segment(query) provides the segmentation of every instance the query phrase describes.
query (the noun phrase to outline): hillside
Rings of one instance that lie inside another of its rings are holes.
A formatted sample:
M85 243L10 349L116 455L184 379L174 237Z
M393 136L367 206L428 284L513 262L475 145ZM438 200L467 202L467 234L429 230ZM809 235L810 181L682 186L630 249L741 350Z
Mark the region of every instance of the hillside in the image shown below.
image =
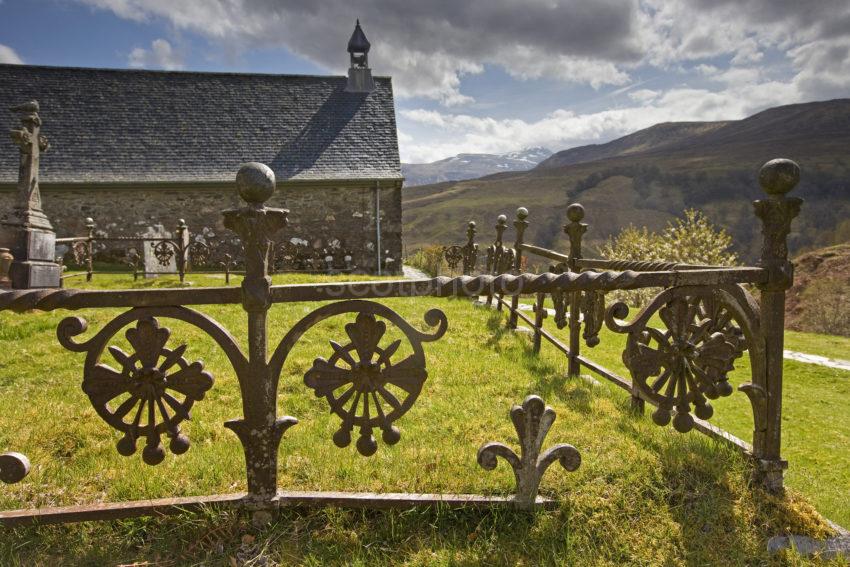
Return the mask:
M536 147L503 154L465 153L429 163L402 163L402 172L405 178L405 185L409 187L442 182L463 180L475 178L495 173L514 171L525 171L533 168L553 154L550 150L540 147Z
M799 162L804 173L795 194L807 201L790 237L792 250L799 252L850 240L850 114L850 98L772 108L739 121L659 124L605 144L575 148L559 152L530 171L491 175L477 179L404 189L405 242L408 249L431 243L444 244L461 240L467 220L478 220L481 243L492 238L496 215L510 214L521 204L530 210L528 238L538 245L563 248L566 240L561 231L567 204L576 201L584 204L590 229L585 240L591 249L629 224L644 225L657 230L688 207L702 208L713 222L727 229L735 238L737 250L747 262L755 259L761 231L752 212L751 201L762 196L756 180L759 167L770 158L787 157Z
M795 283L788 293L786 305L786 326L791 329L805 331L850 336L850 244L843 244L813 251L795 258Z

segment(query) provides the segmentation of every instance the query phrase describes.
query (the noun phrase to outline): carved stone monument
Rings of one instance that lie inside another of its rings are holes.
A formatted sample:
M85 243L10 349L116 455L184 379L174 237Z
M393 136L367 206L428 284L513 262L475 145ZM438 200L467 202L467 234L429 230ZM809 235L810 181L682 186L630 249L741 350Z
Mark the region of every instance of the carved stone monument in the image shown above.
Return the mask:
M21 113L22 128L11 131L11 136L20 149L20 163L16 204L11 211L5 211L0 221L0 247L8 248L14 257L9 273L13 288L20 289L59 287L61 268L55 261L55 234L49 221L42 209L38 180L40 153L47 150L49 146L46 138L40 135L41 120L38 114L39 106L36 100L9 109Z

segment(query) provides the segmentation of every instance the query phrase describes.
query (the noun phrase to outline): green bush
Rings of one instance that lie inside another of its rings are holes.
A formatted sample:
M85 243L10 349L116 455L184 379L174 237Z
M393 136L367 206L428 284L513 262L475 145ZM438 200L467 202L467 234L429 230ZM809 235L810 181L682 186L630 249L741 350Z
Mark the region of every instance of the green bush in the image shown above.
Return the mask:
M638 228L631 226L623 229L616 237L610 238L600 249L600 253L604 258L614 260L655 261L664 261L687 264L732 266L739 265L738 255L732 251L733 239L726 231L713 225L703 212L695 209L686 209L683 217L669 223L666 228L659 232L653 232L644 227ZM659 290L651 288L625 292L615 292L611 295L616 299L637 306L645 305Z

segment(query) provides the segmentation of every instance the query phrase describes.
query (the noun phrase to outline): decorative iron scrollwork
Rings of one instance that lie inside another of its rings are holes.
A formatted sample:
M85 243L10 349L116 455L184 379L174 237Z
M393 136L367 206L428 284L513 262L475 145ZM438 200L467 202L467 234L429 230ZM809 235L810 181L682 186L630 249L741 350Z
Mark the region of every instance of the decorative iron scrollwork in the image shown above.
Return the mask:
M554 410L546 405L539 396L529 395L520 406L515 404L511 409L510 416L518 435L520 446L520 456L507 446L497 442L487 443L478 450L477 461L485 470L494 470L497 465L497 457L503 457L512 467L516 482L516 504L522 508L532 508L535 504L540 482L548 467L557 460L566 471L576 471L581 463L581 456L576 448L567 444L558 444L541 453L544 441L556 417Z
M206 266L210 263L211 251L209 244L199 241L192 241L187 248L187 257L189 261L189 265L194 268Z
M581 295L580 308L583 319L583 329L582 336L587 346L594 347L599 344L600 340L598 335L604 323L605 309L605 293L601 291L584 291Z
M454 245L443 248L443 254L449 268L453 274L464 259L464 247L458 245Z
M9 484L20 482L29 474L31 466L27 457L20 453L14 452L0 453L0 481Z
M169 266L175 255L175 249L173 244L168 241L150 242L153 255L161 266L165 267Z
M165 454L161 441L162 434L170 438L169 450L176 455L186 452L190 445L188 437L180 431L180 424L190 418L190 411L195 402L202 400L215 381L205 370L201 361L189 363L184 356L186 344L171 349L166 346L171 334L169 329L161 327L154 314L183 320L204 330L221 346L239 373L245 366L245 360L232 338L214 321L203 315L183 307L136 308L119 316L87 342L77 343L71 338L84 332L88 326L83 319L75 317L64 318L57 330L59 341L65 348L77 352L87 352L82 388L100 417L124 436L115 445L122 456L135 454L137 441L143 437L147 442L142 454L145 463L155 465L163 461ZM135 321L135 326L126 330L125 337L134 351L128 354L116 346L107 344L120 330ZM108 350L119 369L100 362L104 350Z
M562 329L568 325L569 321L567 316L569 303L569 297L568 292L557 290L551 293L551 297L553 302L554 318L554 322L558 329ZM549 272L556 274L563 274L567 268L563 262L549 266Z
M439 339L447 330L447 320L444 313L435 309L424 314L427 325L437 328L433 334L423 333L413 328L396 313L383 305L371 302L354 300L328 305L310 315L292 330L279 349L288 350L306 329L323 319L345 313L358 313L355 321L344 326L349 342L343 345L330 341L333 353L329 359L317 358L304 377L305 384L314 391L315 395L326 399L332 411L342 420L339 429L333 436L334 443L341 448L350 445L352 429L360 427L356 448L363 456L370 456L377 451L377 443L372 433L375 428L382 430L382 440L390 446L400 440L400 430L392 424L410 409L418 397L427 378L426 366L422 344ZM401 361L392 361L403 342L399 339L382 346L387 327L377 316L388 320L401 330L408 340L413 352ZM276 353L275 359L286 355Z
M616 303L606 312L606 325L616 332L629 333L623 360L640 392L658 406L651 416L657 425L668 425L674 409L673 426L677 431L686 432L693 428L694 420L690 413L692 408L698 419L709 419L713 414L713 409L708 400L730 395L734 390L728 381L728 373L734 369L733 362L748 348L740 324L748 325L752 322L746 320L746 311L732 295L716 289L692 287L663 290L631 323L622 324L616 320L628 317L628 307L622 303ZM664 330L648 326L649 320L656 312L665 326Z
M89 243L85 241L78 241L74 242L71 248L72 255L74 262L77 266L81 266L85 264L88 259L89 253Z

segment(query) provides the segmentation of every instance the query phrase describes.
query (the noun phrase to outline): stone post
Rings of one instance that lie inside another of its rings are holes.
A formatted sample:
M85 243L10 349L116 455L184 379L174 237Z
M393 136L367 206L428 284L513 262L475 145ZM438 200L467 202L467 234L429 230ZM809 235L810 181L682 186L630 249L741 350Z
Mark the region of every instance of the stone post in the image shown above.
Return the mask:
M576 266L575 261L582 258L582 238L589 225L581 222L586 214L582 205L575 203L567 207L567 217L569 222L563 226L564 233L569 237L570 245L568 268L570 272L580 272ZM581 292L572 292L569 296L569 347L570 353L568 361L568 377L578 377L580 373L580 365L578 358L580 351L580 334L581 330L580 307Z
M273 245L272 236L286 225L288 210L267 208L263 205L272 195L275 189L275 176L270 168L261 163L249 163L242 166L236 176L236 185L239 195L247 203L244 207L223 212L225 227L237 233L242 241L245 253L245 275L242 285L242 305L248 316L248 367L246 376L240 376L244 418L226 422L226 426L238 435L245 451L249 498L252 504L261 509L272 506L277 493L277 457L279 444L284 430L296 422L291 418L278 419L276 399L277 395L275 382L270 375L267 359L267 313L271 303L270 289L271 279L268 272L269 258Z
M524 237L524 233L529 224L527 220L528 214L528 210L523 207L519 207L516 212L516 218L513 224L515 228L516 232L514 247L515 254L514 263L514 273L517 274L521 273L522 265L522 246ZM519 306L520 297L518 294L511 297L511 311L508 323L508 327L516 330L518 318L516 312Z
M0 246L9 248L14 257L10 272L13 287L17 289L44 288L55 288L60 286L61 268L55 261L55 234L48 219L42 210L39 186L39 172L40 154L49 148L48 140L40 134L41 120L38 114L39 106L35 100L10 109L21 114L22 127L11 131L11 137L20 149L20 163L15 207L0 222Z
M760 304L762 334L764 338L766 370L761 387L765 395L766 430L754 432L753 447L754 455L758 460L758 474L760 482L769 490L777 491L783 488L783 472L788 463L781 459L781 423L785 301L786 290L793 284L793 266L788 259L787 237L790 231L792 221L799 213L803 201L799 198L786 196L799 182L800 168L794 161L783 159L775 159L764 164L759 173L759 183L768 198L754 201L755 214L762 222L763 243L759 265L768 271L768 281L758 287L761 291Z

